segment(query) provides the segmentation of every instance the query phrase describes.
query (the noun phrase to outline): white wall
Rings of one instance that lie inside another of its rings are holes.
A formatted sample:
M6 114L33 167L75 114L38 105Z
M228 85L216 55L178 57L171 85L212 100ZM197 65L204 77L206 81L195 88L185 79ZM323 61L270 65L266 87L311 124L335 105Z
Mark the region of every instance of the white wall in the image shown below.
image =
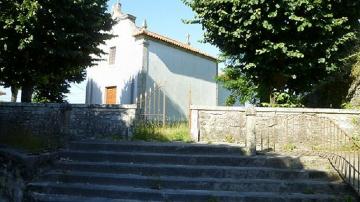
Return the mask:
M135 41L133 34L137 28L134 22L129 18L119 21L112 29L111 33L117 36L106 42L106 45L102 45L100 48L107 52L108 52L111 46L116 46L116 57L114 65L109 65L108 60L109 55L105 54L101 56L102 61L101 61L95 66L88 69L87 90L87 96L86 103L95 104L103 104L106 102L105 97L105 88L111 86L117 86L117 104L132 104L131 96L132 94L131 89L133 78L136 82L137 75L141 68L142 45ZM132 84L136 88L136 84Z
M154 82L161 86L166 95L166 108L167 114L170 118L177 117L188 118L189 104L200 105L217 106L217 86L215 80L217 73L217 63L206 58L173 46L141 36L136 39L133 35L138 29L130 17L119 21L112 29L112 34L118 35L99 48L109 52L110 47L116 46L116 59L114 65L108 65L108 59L109 55L101 55L103 61L99 62L96 66L88 69L88 75L86 91L86 103L93 104L105 104L105 88L109 86L117 86L117 104L132 104L137 94L138 86L140 81L137 77L143 66L148 69L147 80L145 91L154 86ZM148 46L147 53L143 47Z
M147 84L147 88L153 86L153 81L162 86L167 97L167 114L169 117L180 116L184 118L188 118L190 99L192 104L199 105L217 106L217 86L214 78L217 76L217 63L208 59L168 45L161 42L155 41L150 39L148 44L149 56L149 60Z
M0 91L6 93L5 95L0 95L0 102L10 102L11 100L11 89L9 88L5 88L2 86L0 86ZM21 90L19 90L17 98L17 102L20 102L21 100Z
M221 86L221 84L218 84L218 106L226 106L226 100L231 94L231 92L227 89ZM236 103L232 106L245 106L251 103L240 104L239 100L238 102L237 100Z
M217 105L220 106L226 106L226 101L227 97L231 94L230 91L229 91L223 87L222 87L220 83L218 86L218 101Z

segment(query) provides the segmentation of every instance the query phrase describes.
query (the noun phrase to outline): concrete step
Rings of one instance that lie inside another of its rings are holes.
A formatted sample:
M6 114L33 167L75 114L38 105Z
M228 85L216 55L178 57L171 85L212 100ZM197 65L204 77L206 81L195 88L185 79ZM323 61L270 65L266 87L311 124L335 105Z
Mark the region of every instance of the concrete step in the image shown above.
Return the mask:
M302 168L302 164L295 158L283 156L256 156L226 155L210 154L212 155L200 154L195 154L191 155L187 154L178 154L156 153L128 152L95 151L90 152L88 151L75 151L71 150L61 152L60 156L65 159L76 161L97 162L117 162L126 163L130 162L135 163L143 163L150 164L157 163L179 165L210 165L233 166L253 167L257 166L279 168Z
M143 152L156 153L179 154L213 154L242 155L245 153L242 147L237 146L223 145L196 144L182 143L168 143L146 142L128 142L126 141L113 143L115 142L89 141L82 141L80 142L72 142L69 146L69 150L94 151L103 151L126 152Z
M265 179L245 179L223 178L193 178L185 177L163 176L147 176L124 174L98 173L92 172L78 172L74 171L70 172L53 172L55 171L47 173L42 180L55 182L68 183L99 184L102 185L123 185L140 188L161 189L186 189L224 191L232 191L245 192L249 190L253 192L268 192L291 193L291 192L306 193L327 194L325 193L340 194L350 190L346 184L339 182L329 182L309 180L287 180Z
M63 183L44 182L40 183L33 183L29 185L29 189L35 192L39 192L47 194L57 194L74 196L95 197L101 197L117 199L125 199L155 201L153 200L166 201L195 201L199 202L204 201L222 201L233 202L249 201L253 202L260 201L274 202L291 201L336 201L346 201L347 196L324 194L311 194L293 193L289 194L285 193L259 192L242 192L220 191L196 190L157 189L148 189L125 186L111 186L74 183Z
M29 184L28 189L34 201L49 202L78 202L83 201L104 202L177 201L195 202L235 201L240 202L275 201L350 201L358 201L353 192L342 181L332 168L328 161L314 156L305 157L301 156L284 156L273 154L258 155L254 157L246 155L242 148L230 146L168 143L121 142L117 143L86 141L70 143L69 148L60 152L60 160L56 162L52 170L45 174L36 181Z
M322 171L316 170L288 169L283 169L263 167L245 167L223 166L208 166L186 165L153 164L120 163L108 162L82 162L60 161L55 164L56 170L62 170L65 172L71 171L92 172L112 173L123 174L131 174L149 176L178 176L194 178L203 177L217 178L256 179L302 179L332 180L338 180L337 176L328 175L328 173Z
M31 197L33 201L40 202L160 202L158 201L138 200L115 199L108 198L92 197L75 196L71 195L48 194L47 194L33 192L35 193L31 193Z

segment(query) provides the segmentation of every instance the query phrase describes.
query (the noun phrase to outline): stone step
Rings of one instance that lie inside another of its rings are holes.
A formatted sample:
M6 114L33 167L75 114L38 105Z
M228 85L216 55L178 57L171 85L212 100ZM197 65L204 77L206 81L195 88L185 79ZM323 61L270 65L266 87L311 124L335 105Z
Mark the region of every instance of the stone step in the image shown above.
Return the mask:
M29 191L34 201L49 202L77 202L84 201L103 202L178 201L195 202L224 201L271 201L350 201L359 201L352 190L342 181L326 159L320 159L314 156L305 157L300 155L296 156L284 156L266 153L265 155L249 156L239 147L218 145L170 143L118 142L119 143L85 141L71 143L69 148L60 152L60 160L56 162L52 170L42 175L37 182L33 182L28 185Z
M74 161L99 162L113 162L126 163L130 162L135 163L141 163L152 164L157 163L179 165L211 165L232 166L253 167L257 166L279 168L301 168L302 164L296 158L276 156L275 157L269 156L251 156L229 155L221 155L213 154L209 155L201 154L195 154L191 155L185 154L151 153L129 152L121 152L99 151L75 151L71 150L61 152L60 155L62 158Z
M147 176L123 174L100 173L90 172L75 172L77 171L63 173L64 172L48 172L42 180L55 182L68 183L98 184L103 185L123 185L140 188L161 189L183 189L187 190L191 189L200 190L229 191L245 192L250 190L253 192L267 192L292 193L290 192L306 193L327 194L325 193L340 194L349 191L349 187L346 184L337 182L330 182L307 180L295 180L257 179L212 178L194 178L184 177L162 176Z
M304 179L310 179L325 180L329 181L334 180L338 180L338 176L333 176L323 171L315 170L289 169L283 169L263 167L244 167L222 166L208 166L186 165L153 164L120 163L108 162L82 162L60 161L55 164L56 170L62 170L65 172L71 171L92 172L112 173L123 174L131 174L149 176L178 176L195 178L200 177L220 178L249 179Z
M311 194L293 193L289 194L285 193L259 192L242 192L220 191L194 190L154 189L148 189L125 186L111 186L75 183L62 183L42 182L40 183L33 183L29 184L29 189L35 192L39 192L47 194L57 194L74 196L93 197L101 197L117 199L123 199L144 200L151 201L155 200L164 201L195 201L199 202L204 201L225 201L230 202L249 201L253 202L260 201L274 202L291 201L336 201L345 201L348 196L325 194Z
M96 151L104 151L127 152L143 152L156 153L179 154L215 154L242 155L245 153L242 147L237 146L223 145L196 144L182 143L168 143L146 142L120 142L112 143L114 142L84 141L79 142L72 142L69 146L69 150Z
M48 194L32 192L31 195L32 200L38 202L160 202L158 201L138 200L114 199L109 198L91 197L76 196L70 195Z

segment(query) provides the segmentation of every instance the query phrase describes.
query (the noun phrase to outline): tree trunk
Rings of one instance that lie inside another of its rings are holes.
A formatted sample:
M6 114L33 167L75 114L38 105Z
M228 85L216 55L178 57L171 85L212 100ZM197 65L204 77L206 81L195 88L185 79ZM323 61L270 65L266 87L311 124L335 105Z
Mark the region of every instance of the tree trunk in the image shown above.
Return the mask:
M18 92L19 88L12 86L11 87L11 102L17 102L17 100Z
M26 103L31 103L32 99L33 90L33 86L29 85L25 86L22 87L21 102Z
M272 99L272 94L271 96L272 91L272 87L268 86L270 85L264 84L260 84L259 89L259 93L260 103L271 103Z
M269 103L272 104L277 104L276 101L275 97L273 92L271 92L269 96L270 98L269 97L270 101Z

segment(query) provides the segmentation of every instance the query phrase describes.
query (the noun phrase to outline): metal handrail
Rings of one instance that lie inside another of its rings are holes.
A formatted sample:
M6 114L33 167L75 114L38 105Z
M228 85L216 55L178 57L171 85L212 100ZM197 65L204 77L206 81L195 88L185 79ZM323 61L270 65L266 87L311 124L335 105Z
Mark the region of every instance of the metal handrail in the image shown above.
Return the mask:
M360 145L331 119L327 117L320 117L315 115L297 114L292 115L277 115L262 121L265 123L273 123L266 125L261 125L256 129L257 143L257 150L265 152L270 151L275 151L294 150L302 152L308 152L327 158L343 179L347 183L360 195Z

